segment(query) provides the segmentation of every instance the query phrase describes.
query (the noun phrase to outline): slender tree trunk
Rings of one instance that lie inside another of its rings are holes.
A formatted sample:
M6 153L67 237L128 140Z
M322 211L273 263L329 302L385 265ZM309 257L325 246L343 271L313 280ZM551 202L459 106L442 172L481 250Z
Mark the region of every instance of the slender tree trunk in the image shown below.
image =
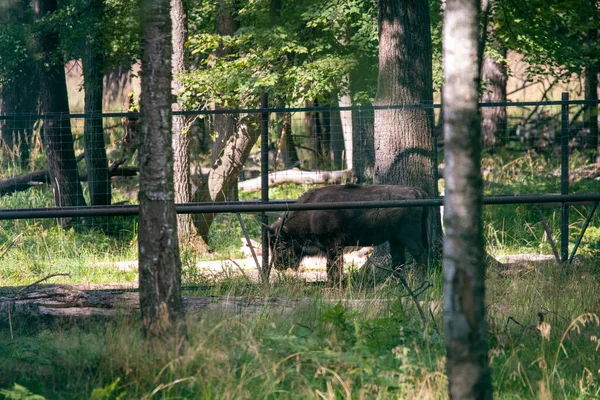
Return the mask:
M444 44L443 54L445 81L444 89L445 177L444 223L446 236L444 242L444 321L446 334L447 370L450 399L492 399L491 375L488 363L488 350L485 317L485 256L482 223L482 179L480 171L480 144L481 124L477 107L480 66L478 52L478 16L481 8L478 0L447 0L446 5L443 40Z
M330 113L330 147L332 158L332 170L343 169L344 141L344 137L342 115L342 111L338 110L332 110ZM336 101L332 105L337 108L340 104Z
M42 20L44 17L57 11L57 0L34 0L34 11L36 20L45 25L44 33L39 36L37 47L41 53L38 65L40 80L40 96L42 112L47 113L48 117L43 122L43 132L42 136L46 151L46 157L51 176L54 199L56 206L82 206L86 205L82 192L74 150L74 145L69 118L65 116L69 111L68 98L64 65L53 60L58 52L59 40L58 30L50 22ZM62 219L62 224L67 225L71 222L67 219Z
M329 110L323 110L315 113L317 133L319 140L319 169L331 169L331 134L330 130L331 114ZM323 107L324 105L319 102L320 101L315 100L315 107Z
M353 169L353 152L352 141L353 135L352 126L353 128L352 119L352 111L340 111L340 115L343 137L343 148L344 152L343 159L348 169ZM352 104L351 98L349 94L345 94L338 97L338 103L340 107L350 107ZM340 168L344 168L342 164L340 164Z
M171 35L170 0L143 0L142 5L142 30L143 49L141 82L142 88L140 105L142 120L142 138L139 150L140 186L139 201L140 206L139 225L139 270L140 306L145 336L151 338L181 340L185 333L183 301L181 295L181 265L174 198L172 133L171 68L172 46Z
M278 151L281 156L281 158L286 169L288 169L298 165L299 160L295 144L293 138L291 119L291 113L286 112L281 114L277 117L281 119L282 123L281 124L279 147Z
M174 158L174 171L175 203L188 203L192 201L190 166L190 137L185 117L181 115L173 116L172 131ZM186 28L186 15L182 0L171 0L172 39L173 43L172 68L173 77L172 88L173 94L176 99L182 86L182 82L178 79L177 75L185 72L186 64L185 54ZM196 233L191 214L179 214L177 218L180 243L189 243ZM173 111L183 111L183 105L179 98L173 105Z
M498 59L491 57L485 57L483 61L481 74L482 78L483 88L482 102L486 103L491 102L506 102L506 86L508 78L506 63L503 59ZM482 125L482 143L485 148L492 148L496 143L499 136L506 130L507 124L507 118L506 107L502 106L498 107L481 107ZM493 42L492 46L497 49L503 58L506 58L506 49L500 48L501 45L497 42Z
M599 116L598 109L598 105L585 105L586 110L584 116L586 123L589 127L589 134L586 141L586 147L595 150L594 158L596 163L600 163L600 144L598 132L598 120ZM587 67L584 73L584 96L585 100L589 100L598 101L598 73L600 72L600 68L596 67Z
M305 157L306 167L311 170L316 170L319 165L319 157L318 157L320 145L316 123L316 113L312 111L308 111L304 113L305 139L303 142L307 154ZM316 106L312 101L305 101L305 108L311 108Z
M358 184L369 184L373 183L374 177L374 164L375 160L374 137L374 110L369 108L372 105L368 104L366 109L353 110L352 115L352 166L353 172Z
M194 195L194 201L199 202L214 202L231 201L236 200L237 186L238 177L244 164L245 163L252 148L257 141L260 135L259 129L254 128L258 125L257 121L249 121L246 123L243 118L234 135L230 137L228 141L225 145L217 161L213 165L207 177L205 177ZM196 214L194 217L194 222L200 236L207 242L210 227L215 218L215 214Z
M88 33L83 61L85 114L102 113L103 93L104 61L104 53L103 30L94 26L101 24L103 16L104 0L89 0L88 11L93 26ZM88 117L84 120L84 145L86 165L88 173L88 183L91 205L107 205L111 203L111 182L109 174L102 117Z
M216 163L230 137L234 135L237 120L230 114L214 114L214 140L212 150L212 163ZM224 36L231 36L238 30L239 24L236 18L237 14L236 4L234 0L218 0L217 8L216 29L217 35ZM231 54L232 50L231 48L220 43L216 53L217 58L221 58ZM215 108L221 107L217 104Z

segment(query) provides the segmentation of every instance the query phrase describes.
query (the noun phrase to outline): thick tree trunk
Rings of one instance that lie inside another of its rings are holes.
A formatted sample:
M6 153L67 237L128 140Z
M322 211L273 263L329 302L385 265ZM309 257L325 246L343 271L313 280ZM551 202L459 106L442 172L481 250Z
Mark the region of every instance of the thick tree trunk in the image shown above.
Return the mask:
M479 75L478 50L478 17L480 5L478 0L447 0L446 5L443 40L444 44L443 54L445 82L443 95L444 99L445 177L444 223L446 235L444 241L444 321L446 334L447 370L450 399L492 399L492 390L487 351L487 335L485 319L485 256L482 226L482 179L480 171L480 136L481 124L477 108Z
M42 136L46 151L47 161L51 174L54 199L56 206L82 206L86 205L79 180L74 150L74 145L69 118L62 114L69 114L69 107L64 66L60 63L56 63L53 59L58 52L59 37L57 28L42 18L57 11L57 0L34 0L35 19L47 25L38 39L37 48L41 52L38 66L40 81L41 110L49 116L43 120L43 132ZM71 221L64 219L61 224L68 225Z
M190 137L185 117L181 115L173 115L172 133L174 157L174 173L175 203L188 203L192 201L190 168ZM182 0L171 0L172 39L173 43L172 68L173 77L172 86L173 95L177 98L179 90L183 87L177 75L184 72L186 67L185 51L186 31L186 16ZM177 218L180 243L189 243L196 233L191 214L179 214ZM172 106L173 111L183 111L183 105L179 98Z
M429 104L433 101L431 47L431 40L428 2L424 0L411 0L404 2L379 0L379 75L376 102L377 106ZM397 184L421 187L430 195L434 195L433 168L433 160L432 109L399 109L397 110L375 110L375 182L385 184Z
M172 134L171 85L172 75L171 66L172 46L171 37L170 0L144 0L142 4L143 49L141 82L142 88L140 105L142 121L142 138L139 151L140 185L139 202L140 206L139 225L139 271L140 303L144 332L147 337L164 339L171 338L178 340L184 336L185 332L183 303L181 293L181 264L174 199Z
M84 121L84 144L86 165L89 179L88 183L91 205L107 205L111 203L111 184L108 167L102 117L88 117ZM85 113L102 113L103 93L104 59L104 46L102 29L91 29L86 40L86 46L83 61L83 65L85 100ZM90 0L88 7L89 16L94 26L100 23L103 17L104 0Z
M506 86L508 77L506 64L504 60L491 57L485 57L483 61L481 74L484 92L481 99L483 103L494 102L506 102ZM496 144L498 137L507 129L507 118L506 107L502 106L498 107L481 107L482 125L482 130L481 135L484 148L492 148ZM498 50L504 59L506 56L506 49ZM493 46L498 49L500 44L494 41Z
M379 0L379 73L375 106L386 106L431 104L433 100L432 69L432 49L428 0L412 0L401 2L386 0ZM433 110L415 108L375 110L374 128L375 164L374 178L375 183L413 186L421 188L431 197L437 196L437 189L433 124ZM441 246L441 221L437 208L430 211L429 232L430 254L434 259ZM388 253L379 248L374 251L374 258Z

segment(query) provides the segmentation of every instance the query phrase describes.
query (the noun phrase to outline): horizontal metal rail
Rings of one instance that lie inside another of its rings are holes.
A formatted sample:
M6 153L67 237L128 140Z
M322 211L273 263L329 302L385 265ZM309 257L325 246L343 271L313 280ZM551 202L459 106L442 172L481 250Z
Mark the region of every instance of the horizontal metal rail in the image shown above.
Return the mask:
M433 207L443 206L443 196L435 199L409 200L377 201L342 202L298 203L294 201L275 201L264 203L254 201L221 203L199 203L177 204L176 209L177 213L182 214L216 213L228 213L283 212L288 211L311 210L355 209L372 208ZM105 216L137 216L140 208L136 205L117 205L101 207L69 207L26 209L0 209L0 220L8 220L46 218L55 218ZM600 201L600 193L587 193L583 194L560 195L556 194L507 196L487 196L483 198L483 205L529 204L583 204L591 202Z
M193 116L198 115L233 114L250 114L296 112L341 111L395 110L400 109L441 109L441 104L426 103L422 104L414 104L379 106L368 105L360 106L333 106L311 107L271 108L235 109L199 110L174 111L173 115ZM119 118L123 117L132 118L140 118L140 112L70 113L54 113L50 112L43 114L20 114L0 115L0 120L26 120L49 119L77 119L100 118ZM533 102L535 101L522 102L489 102L479 103L479 107L483 108L496 107L521 107L544 106L581 105L600 105L600 100L570 100L566 102L559 100L555 101Z

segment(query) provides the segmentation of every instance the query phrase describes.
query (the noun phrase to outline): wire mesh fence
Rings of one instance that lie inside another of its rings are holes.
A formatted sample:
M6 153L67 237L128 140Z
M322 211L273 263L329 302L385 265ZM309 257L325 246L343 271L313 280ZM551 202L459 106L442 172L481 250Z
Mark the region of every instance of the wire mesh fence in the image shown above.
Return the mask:
M124 266L136 259L137 148L141 135L141 124L137 112L122 113L19 115L0 115L2 138L0 196L1 256L17 269L49 271L53 268L64 268L94 277L94 271L115 271L114 265L122 265L119 280L134 279L134 269ZM381 131L393 132L406 128L395 119L376 118L379 112L423 110L425 132L436 145L440 174L443 179L444 142L439 106L433 104L383 107L339 107L332 105L274 109L264 102L261 109L237 110L224 109L176 113L185 119L184 135L189 137L192 203L179 205L179 213L217 213L208 235L209 245L226 258L240 257L245 237L237 217L226 212L253 212L242 219L250 238L261 241L261 224L268 220L255 213L295 208L280 200L293 200L313 185L357 182L364 185L375 182L375 154L398 145L381 138ZM549 228L545 229L534 206L520 206L499 212L489 208L486 214L488 242L497 247L547 248L548 238L562 235L561 250L577 240L577 232L568 230L569 224L580 226L591 219L583 207L574 208L576 217L570 219L564 201L596 202L598 169L590 167L598 155L597 124L588 101L561 101L482 104L482 169L486 196L511 196L508 200L490 197L488 203L553 203L562 207L543 207ZM576 193L571 198L514 196L516 195ZM195 266L196 255L186 248L183 261ZM412 206L392 203L362 204L366 207ZM5 277L20 276L1 268ZM422 204L441 205L440 200L429 200ZM348 207L346 203L318 207ZM443 180L439 180L438 189L443 192ZM400 143L408 148L419 143ZM525 235L523 226L530 226Z

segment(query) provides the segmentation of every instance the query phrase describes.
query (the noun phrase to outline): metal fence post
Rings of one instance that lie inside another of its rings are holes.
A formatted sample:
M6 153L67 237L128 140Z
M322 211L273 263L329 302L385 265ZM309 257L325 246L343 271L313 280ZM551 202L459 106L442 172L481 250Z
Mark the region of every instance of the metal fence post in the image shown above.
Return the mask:
M569 93L563 91L561 101L562 101L561 108L561 195L569 195L569 103ZM562 202L561 211L561 258L562 262L566 262L568 260L569 230L569 206Z
M267 111L268 105L268 93L263 93L261 97L261 106L262 110L261 117L261 202L266 204L269 200L268 187L268 134L269 112ZM265 212L261 212L262 232L262 260L261 277L262 283L268 283L270 274L269 257L268 234L267 226L268 224L268 218Z

